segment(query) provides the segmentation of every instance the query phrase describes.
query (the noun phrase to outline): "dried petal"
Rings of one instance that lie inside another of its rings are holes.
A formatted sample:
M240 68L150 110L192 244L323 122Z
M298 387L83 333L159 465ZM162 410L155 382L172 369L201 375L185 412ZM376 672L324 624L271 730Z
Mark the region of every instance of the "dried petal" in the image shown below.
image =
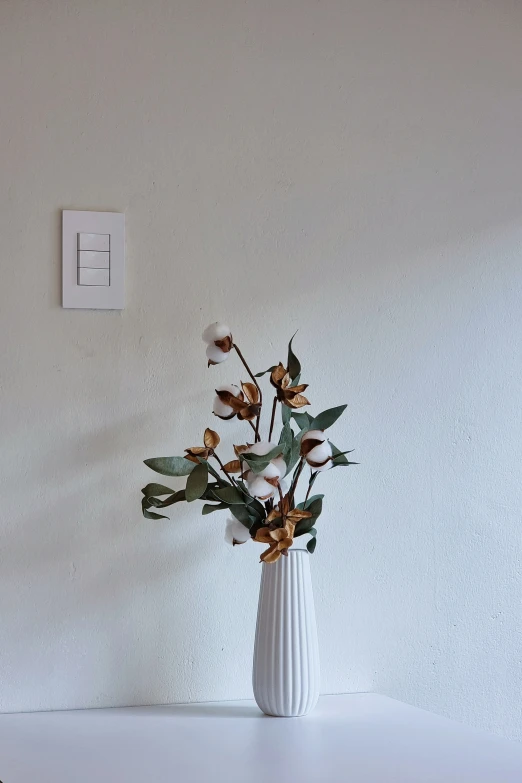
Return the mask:
M222 339L216 340L214 341L214 345L225 353L229 353L231 350L233 344L231 336L228 335Z
M276 368L272 371L271 376L271 381L273 385L278 386L283 378L287 373L287 371L283 365L279 363Z
M235 453L238 457L245 452L249 451L252 447L253 444L246 444L244 445L234 445L233 448Z
M280 385L283 390L287 388L291 382L291 378L289 373L287 371L280 383Z
M275 543L262 553L261 557L261 561L267 563L274 563L280 558L281 554L277 547Z
M209 449L214 449L218 446L220 442L220 438L218 434L214 431L207 427L204 433L204 439L203 439L205 446Z
M259 403L259 392L256 386L252 383L248 382L244 383L242 381L241 386L242 390L245 396L250 403Z
M285 404L289 407L297 409L310 404L307 398L300 394L298 394L289 399L285 399Z
M231 461L230 461L224 465L224 470L229 473L240 473L241 471L241 464L239 460L233 460Z
M273 543L273 540L271 536L271 530L267 527L262 527L257 530L254 540L263 543Z

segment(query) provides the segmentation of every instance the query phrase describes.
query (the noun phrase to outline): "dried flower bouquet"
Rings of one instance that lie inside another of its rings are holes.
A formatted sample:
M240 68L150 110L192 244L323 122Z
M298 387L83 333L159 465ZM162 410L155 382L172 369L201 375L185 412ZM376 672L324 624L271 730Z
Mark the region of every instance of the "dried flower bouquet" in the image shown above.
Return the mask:
M204 500L203 515L222 510L229 510L225 539L233 545L244 543L250 539L269 545L261 555L261 561L272 564L288 552L296 537L309 534L307 549L311 554L315 549L317 532L315 524L322 511L323 494L310 495L318 474L335 467L354 465L344 456L350 452L337 449L326 436L325 430L334 424L345 410L346 404L326 410L315 417L301 410L310 403L304 394L308 384L300 384L301 366L292 349L292 338L289 343L286 367L281 363L254 375L226 325L216 322L205 329L203 339L207 344L208 366L223 363L235 350L251 381L218 387L213 406L214 415L224 421L236 418L245 421L250 428L250 442L234 446L235 458L224 464L217 452L220 436L209 427L205 431L202 444L185 449L184 456L145 459L145 464L157 473L168 476L187 476L186 488L176 491L162 484L152 483L143 488L142 511L147 519L168 518L150 509L162 509L182 501ZM267 441L261 440L260 427L263 406L263 394L257 379L268 373L274 390ZM306 466L310 469L304 502L295 504L296 489ZM277 443L273 438L278 406L282 414L282 427Z

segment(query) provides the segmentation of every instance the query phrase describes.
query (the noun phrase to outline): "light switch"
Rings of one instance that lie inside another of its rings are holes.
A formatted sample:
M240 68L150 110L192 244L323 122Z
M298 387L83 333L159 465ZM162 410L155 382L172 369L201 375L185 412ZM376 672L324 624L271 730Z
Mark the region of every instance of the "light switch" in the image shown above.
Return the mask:
M101 269L78 267L78 285L87 286L110 286L110 269Z
M125 215L121 213L64 210L62 214L62 256L63 308L108 309L124 309L125 233Z
M95 251L104 251L108 252L110 249L110 235L101 233L90 233L80 232L78 235L78 250Z
M110 252L104 252L80 250L78 252L78 266L81 267L108 269L110 268Z

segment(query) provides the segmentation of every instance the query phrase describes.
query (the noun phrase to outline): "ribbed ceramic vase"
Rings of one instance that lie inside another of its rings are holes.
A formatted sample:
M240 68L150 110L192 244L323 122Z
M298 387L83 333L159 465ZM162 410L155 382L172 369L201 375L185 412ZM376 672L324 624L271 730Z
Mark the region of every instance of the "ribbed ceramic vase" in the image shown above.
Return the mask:
M307 550L292 547L288 552L288 556L282 556L275 564L262 564L262 571L253 664L253 687L255 699L261 710L268 715L280 717L295 717L305 715L313 709L318 700L320 683L319 658L316 622L310 568L310 556Z

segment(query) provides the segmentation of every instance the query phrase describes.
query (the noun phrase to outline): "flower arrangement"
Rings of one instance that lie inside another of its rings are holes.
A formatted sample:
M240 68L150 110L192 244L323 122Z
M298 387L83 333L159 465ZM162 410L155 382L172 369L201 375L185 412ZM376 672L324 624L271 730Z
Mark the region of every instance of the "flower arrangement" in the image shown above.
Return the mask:
M230 515L226 527L225 539L234 546L252 540L269 545L261 555L261 561L272 564L287 553L297 537L308 534L307 550L311 553L315 551L317 531L315 525L322 511L323 494L310 495L312 488L319 474L332 468L357 464L345 458L349 451L341 451L330 442L324 432L337 421L347 406L343 405L326 410L315 417L301 409L311 404L303 394L308 385L300 383L301 365L294 353L290 339L286 367L280 363L254 375L226 325L214 322L203 333L209 367L224 362L234 349L251 381L217 387L212 413L224 422L237 418L251 427L250 442L234 446L235 458L224 464L217 452L220 436L210 428L205 429L202 445L186 448L184 456L151 458L144 461L146 465L159 474L169 476L187 476L186 488L176 491L162 484L152 483L143 488L142 511L147 519L168 518L150 509L162 509L182 501L204 500L202 515L228 509ZM262 440L260 430L264 395L257 379L268 373L274 391L267 440ZM304 502L295 504L296 490L306 466L310 469ZM276 443L274 433L278 406L281 410L282 428Z

